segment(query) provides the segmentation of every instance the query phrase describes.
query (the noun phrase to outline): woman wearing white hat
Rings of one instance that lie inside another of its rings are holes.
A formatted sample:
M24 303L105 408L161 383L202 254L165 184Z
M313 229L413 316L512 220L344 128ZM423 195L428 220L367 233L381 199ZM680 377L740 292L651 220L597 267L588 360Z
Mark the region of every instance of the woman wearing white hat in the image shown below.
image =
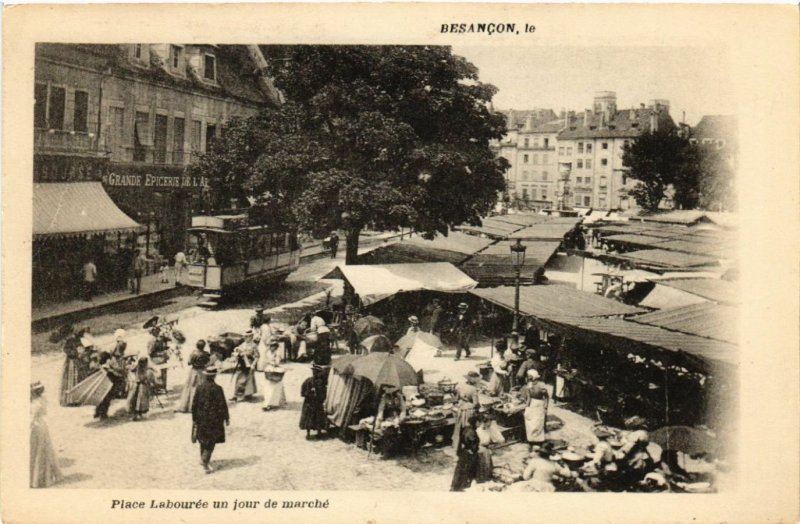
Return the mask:
M521 399L527 406L524 412L524 416L527 442L532 445L540 443L545 441L545 431L546 415L549 402L549 395L547 389L539 382L540 376L538 371L534 369L530 369L527 373L527 384L521 389Z
M30 487L35 488L47 487L61 480L62 476L45 417L46 413L46 402L43 396L44 388L40 381L31 384L31 404L30 465Z

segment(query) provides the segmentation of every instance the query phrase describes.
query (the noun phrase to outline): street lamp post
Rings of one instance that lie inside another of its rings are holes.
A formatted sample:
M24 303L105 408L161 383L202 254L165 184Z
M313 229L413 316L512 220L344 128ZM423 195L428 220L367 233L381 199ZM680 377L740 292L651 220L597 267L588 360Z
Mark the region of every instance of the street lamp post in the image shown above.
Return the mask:
M517 239L516 243L510 246L512 261L516 273L515 288L515 305L512 331L518 331L519 323L519 312L520 290L520 286L521 270L524 264L525 258L526 247L521 243L521 239Z

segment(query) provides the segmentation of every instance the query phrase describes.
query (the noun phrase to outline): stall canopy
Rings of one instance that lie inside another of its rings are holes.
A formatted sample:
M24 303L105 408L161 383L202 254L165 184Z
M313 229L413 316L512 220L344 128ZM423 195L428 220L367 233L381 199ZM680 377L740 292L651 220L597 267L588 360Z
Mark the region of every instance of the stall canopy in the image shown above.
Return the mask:
M740 303L738 287L735 283L719 279L705 278L685 278L681 279L659 280L659 284L691 294L712 301L725 304L736 304Z
M364 305L369 305L400 292L419 291L423 290L455 293L468 291L476 287L477 283L450 263L421 263L419 264L399 264L338 266L343 276L359 296Z
M572 286L560 284L550 284L546 285L524 286L520 288L520 314L545 319L557 318L565 316L584 317L622 315L641 313L646 310L624 304L615 300L605 298L595 294L577 290ZM472 293L486 300L512 310L514 309L515 289L512 285L502 287L473 289Z
M718 260L715 258L676 252L657 249L647 249L623 254L616 255L617 257L630 260L638 264L655 267L666 268L688 268L718 265Z
M44 183L34 184L33 199L33 235L35 239L54 237L76 236L109 232L139 231L142 227L130 218L117 207L105 191L100 182L76 182L74 183Z
M733 343L737 342L737 319L738 313L736 308L707 302L683 307L653 312L628 318L634 322L650 325L689 334Z

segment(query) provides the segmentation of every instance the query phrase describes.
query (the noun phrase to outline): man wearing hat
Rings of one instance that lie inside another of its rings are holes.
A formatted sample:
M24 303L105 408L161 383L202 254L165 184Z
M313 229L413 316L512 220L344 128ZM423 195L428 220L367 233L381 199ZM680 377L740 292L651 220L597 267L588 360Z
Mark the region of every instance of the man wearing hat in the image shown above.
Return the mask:
M471 340L472 330L472 322L471 315L468 313L469 305L463 302L458 305L458 312L455 319L455 324L453 328L457 345L455 359L456 361L460 360L463 349L467 358L471 357L471 352L469 346Z
M225 426L230 424L229 413L223 390L214 380L217 372L216 367L210 366L204 372L206 380L197 386L192 407L192 415L193 427L192 440L200 443L201 464L207 473L211 473L213 469L210 464L210 460L216 445L225 442Z

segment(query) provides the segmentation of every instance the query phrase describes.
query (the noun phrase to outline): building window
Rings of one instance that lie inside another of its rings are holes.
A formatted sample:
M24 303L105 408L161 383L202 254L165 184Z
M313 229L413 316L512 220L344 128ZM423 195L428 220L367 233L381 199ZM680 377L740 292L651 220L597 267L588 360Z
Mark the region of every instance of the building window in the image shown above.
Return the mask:
M584 178L585 183L587 184L591 184L593 178L588 176Z
M534 165L538 165L539 161L539 157L538 154L533 154L533 163Z
M538 190L535 188L534 187L531 191L531 196L533 200L537 200L537 196Z
M545 137L547 138L544 138L544 147L547 148L549 147L549 138Z
M541 199L543 200L547 200L547 195L546 190L543 189Z
M627 180L628 178L626 174L623 174L622 177L622 182L623 186L626 185L627 185Z
M562 145L558 150L559 152L558 154L563 156L565 153L565 149Z
M567 150L567 155L570 156L573 154L573 149L572 147L568 147Z
M82 91L75 91L74 109L73 118L73 130L76 132L88 132L88 127L87 117L88 115L88 92Z
M524 147L527 148L529 147L529 138L525 138L524 141Z
M548 179L548 175L547 171L543 171L542 173L541 180L543 181L547 181Z
M582 184L583 178L583 177L578 176L580 177L576 177L576 183L578 184Z
M206 128L206 152L211 151L217 132L217 128L216 124L208 124Z
M599 187L603 188L607 187L607 177L605 176L601 176L599 179Z
M194 154L198 154L203 151L201 147L202 139L201 135L202 125L201 121L194 120L192 121L191 138L191 149Z
M134 44L133 48L133 52L134 58L139 59L143 58L142 57L142 45L140 44Z
M533 140L533 145L534 147L538 147L539 145L539 139L538 137L534 137Z
M523 188L522 191L522 196L523 200L528 200L528 192L527 188Z
M592 145L591 143L587 143L586 146L586 152L587 154L592 152Z
M542 162L543 164L547 164L549 159L548 156L548 154L544 153L542 157Z
M587 169L591 169L592 167L592 160L591 158L587 158L585 161L585 166Z
M60 87L51 86L48 99L48 129L54 129L61 130L64 126L65 106L66 92L64 88Z
M577 146L577 150L578 154L582 154L584 151L584 146L583 142L578 142Z
M608 148L608 142L603 142L602 145L602 149L607 150Z
M146 148L152 144L152 139L150 134L149 119L149 114L145 112L139 112L137 111L135 115L134 130L134 147L133 162L144 162L146 159Z
M46 84L35 83L35 96L34 119L34 124L36 128L46 128L47 124L47 96L48 90Z
M587 195L584 195L583 198L583 205L588 207L591 206L591 196Z
M582 159L577 159L577 167L578 169L582 169L584 164Z
M524 163L528 163L529 161L529 156L528 154L524 154L523 157L523 161Z
M175 117L173 123L173 164L184 164L184 157L183 153L184 149L185 131L185 122L183 118Z
M174 45L170 45L170 61L172 69L180 72L182 59L182 54L183 50L182 47Z
M216 81L216 65L215 56L213 55L206 54L204 58L204 78L208 80Z
M123 152L124 142L124 109L119 107L111 107L112 121L111 128L109 132L109 143L111 152L116 160L123 160L124 158Z
M167 137L167 125L168 119L166 115L157 114L155 118L154 140L154 162L158 164L162 164L166 163Z
M601 158L601 165L603 166L607 166L608 164L608 160L607 158L603 158L602 160Z
M606 199L604 198L599 198L599 208L601 209L605 209L606 207Z

